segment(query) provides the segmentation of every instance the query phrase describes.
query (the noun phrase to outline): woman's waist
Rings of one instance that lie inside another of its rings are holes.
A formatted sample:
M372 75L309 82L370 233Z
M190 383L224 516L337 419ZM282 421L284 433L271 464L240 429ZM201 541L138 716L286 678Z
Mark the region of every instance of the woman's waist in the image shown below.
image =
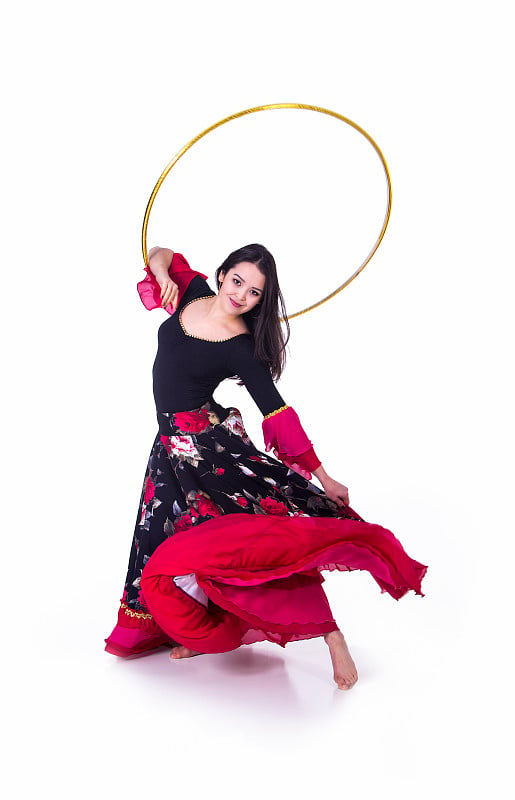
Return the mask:
M212 398L199 407L181 410L162 411L156 410L157 419L159 428L159 434L166 436L199 433L224 421L231 411L231 407L225 408Z

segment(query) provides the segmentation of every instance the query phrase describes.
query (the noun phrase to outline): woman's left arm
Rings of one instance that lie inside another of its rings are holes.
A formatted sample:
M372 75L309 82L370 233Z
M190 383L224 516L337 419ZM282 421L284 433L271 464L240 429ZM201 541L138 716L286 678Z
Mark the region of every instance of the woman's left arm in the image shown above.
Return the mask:
M235 372L243 380L247 389L264 415L262 427L266 451L272 450L277 458L309 480L313 473L318 479L328 497L341 507L349 502L347 487L330 477L325 470L300 422L298 415L292 407L285 404L274 383L268 369L255 358L252 345L248 341L239 339L238 345L240 352L235 364Z
M348 488L329 476L316 453L300 422L298 415L292 407L286 405L276 413L264 418L263 423L263 431L266 449L272 448L279 459L308 479L314 474L320 482L326 495L340 507L349 504Z

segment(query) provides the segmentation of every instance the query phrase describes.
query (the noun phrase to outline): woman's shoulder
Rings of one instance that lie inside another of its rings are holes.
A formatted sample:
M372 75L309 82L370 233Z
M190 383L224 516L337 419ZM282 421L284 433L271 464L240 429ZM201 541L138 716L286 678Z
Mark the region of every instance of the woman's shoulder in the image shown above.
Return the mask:
M205 296L214 296L215 292L210 287L206 280L202 276L201 274L196 274L191 280L183 294L179 303L178 309L182 309L189 301Z

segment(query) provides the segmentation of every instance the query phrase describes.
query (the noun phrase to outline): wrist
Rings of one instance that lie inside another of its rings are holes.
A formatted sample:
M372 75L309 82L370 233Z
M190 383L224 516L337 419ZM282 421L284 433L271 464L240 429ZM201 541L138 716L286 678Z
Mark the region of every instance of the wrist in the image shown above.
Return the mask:
M169 278L169 273L167 269L159 268L154 271L153 273L158 284L162 287L163 283Z
M318 479L322 484L326 481L329 480L330 477L321 464L317 469L313 470L313 473Z

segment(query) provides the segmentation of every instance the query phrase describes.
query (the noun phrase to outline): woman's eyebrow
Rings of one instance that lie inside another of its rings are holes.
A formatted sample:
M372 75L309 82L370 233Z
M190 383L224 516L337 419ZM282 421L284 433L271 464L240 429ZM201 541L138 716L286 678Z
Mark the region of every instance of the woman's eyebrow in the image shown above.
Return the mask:
M246 282L239 274L235 273L234 273L236 277L238 277L241 281L245 283ZM257 291L262 292L262 289L260 289L256 287L251 287L251 288L256 290Z

